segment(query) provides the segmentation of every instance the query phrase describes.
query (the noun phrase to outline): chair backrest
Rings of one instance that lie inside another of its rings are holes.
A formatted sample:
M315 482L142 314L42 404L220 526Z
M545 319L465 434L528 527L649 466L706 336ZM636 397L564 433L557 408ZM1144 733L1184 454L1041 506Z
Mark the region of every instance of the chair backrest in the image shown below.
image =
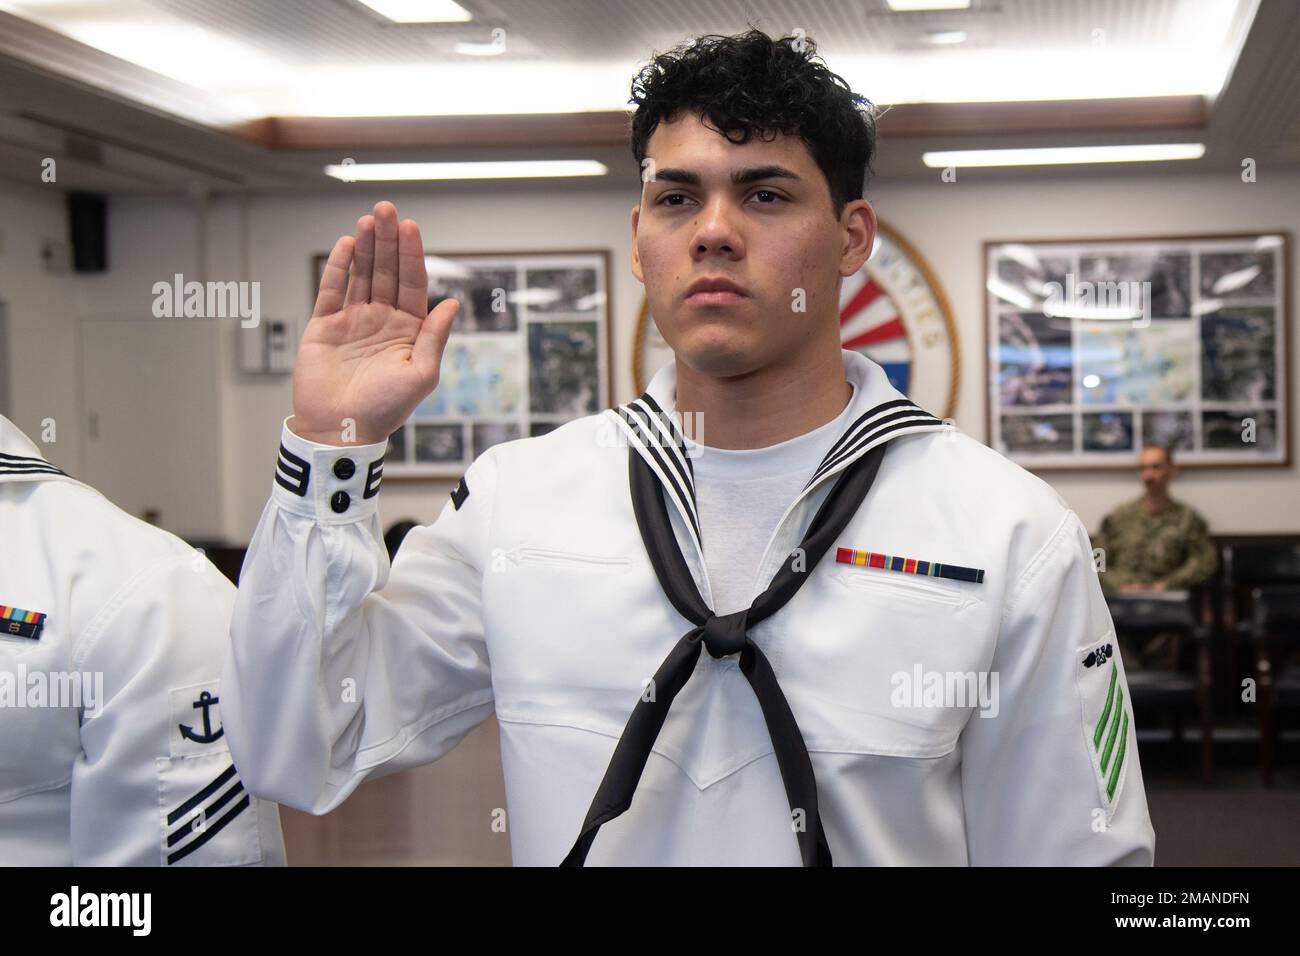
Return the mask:
M1253 609L1251 623L1251 634L1257 640L1267 639L1273 642L1286 645L1300 643L1300 584L1254 588L1251 593Z
M1175 631L1194 636L1198 630L1198 620L1194 612L1190 591L1168 591L1167 592L1107 593L1106 599L1117 634L1149 634L1162 631Z
M1300 584L1300 543L1269 543L1230 544L1224 548L1224 559L1227 582L1230 588L1240 587L1248 588L1280 584Z

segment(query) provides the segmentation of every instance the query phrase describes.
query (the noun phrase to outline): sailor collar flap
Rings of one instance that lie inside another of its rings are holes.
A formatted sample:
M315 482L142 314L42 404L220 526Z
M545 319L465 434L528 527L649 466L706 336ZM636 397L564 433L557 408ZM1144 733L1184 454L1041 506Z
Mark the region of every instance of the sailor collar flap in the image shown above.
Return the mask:
M882 443L915 433L946 430L953 426L938 419L902 395L886 381L884 370L861 354L842 349L846 377L855 387L848 425L836 439L799 494L800 498L826 479L837 474ZM690 450L675 410L676 373L672 361L656 374L643 394L631 402L607 410L632 448L644 459L661 484L665 494L684 519L697 547L702 548Z
M16 425L0 414L0 482L9 482L43 480L53 478L72 480L65 473L42 457L38 449Z

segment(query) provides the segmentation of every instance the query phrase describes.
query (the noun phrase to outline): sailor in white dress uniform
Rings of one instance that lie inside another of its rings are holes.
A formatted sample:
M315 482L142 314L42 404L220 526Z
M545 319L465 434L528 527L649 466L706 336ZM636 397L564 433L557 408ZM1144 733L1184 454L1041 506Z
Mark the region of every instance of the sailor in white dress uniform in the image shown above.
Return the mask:
M144 866L285 865L285 853L277 806L248 794L232 761L222 717L220 674L227 648L234 588L202 554L169 533L127 515L91 488L55 468L12 422L0 415L0 522L5 538L0 554L0 864Z
M571 422L545 435L492 446L472 464L433 524L410 531L390 568L377 509L385 444L337 446L304 440L285 425L272 494L250 545L240 585L224 682L226 726L236 758L253 793L319 814L338 806L365 779L436 760L493 712L500 723L511 845L517 865L554 865L566 859L647 682L691 625L661 588L629 500L629 455L641 455L659 482L675 539L701 597L712 606L688 462L670 442L653 448L628 425L636 408L674 409L675 365L661 368L638 403ZM758 591L790 560L839 473L887 441L871 492L787 605L748 630L774 671L812 762L828 848L836 864L1151 864L1154 846L1124 674L1094 565L1086 528L1049 485L906 401L871 359L844 350L844 376L854 387L845 430L778 525L758 566ZM585 859L592 864L799 864L801 849L769 728L734 654L718 658L704 653L662 723L629 810L604 825ZM950 693L980 686L993 688L996 699Z

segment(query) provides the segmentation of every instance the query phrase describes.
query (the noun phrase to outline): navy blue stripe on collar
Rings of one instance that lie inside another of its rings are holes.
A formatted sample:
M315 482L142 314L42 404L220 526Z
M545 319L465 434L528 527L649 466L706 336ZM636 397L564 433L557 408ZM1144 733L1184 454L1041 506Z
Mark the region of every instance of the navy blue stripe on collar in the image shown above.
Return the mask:
M661 473L667 491L680 501L698 543L701 539L693 473L684 438L676 424L675 415L666 413L649 393L644 393L635 400L613 409L656 470ZM931 431L946 428L946 424L907 399L896 399L875 406L859 415L834 442L804 487L802 493L884 441L917 431Z
M0 475L17 474L55 474L67 476L64 472L44 459L36 457L11 455L6 453L0 453Z
M649 395L643 395L640 399L615 409L621 419L640 442L646 453L650 456L681 501L697 540L701 540L697 506L694 492L693 471L686 453L684 440L672 420Z
M877 407L865 413L854 422L823 460L805 487L810 487L839 466L850 461L895 433L912 427L944 428L944 423L910 402L893 401Z
M824 456L822 466L837 454L846 444L852 440L863 423L883 413L894 409L905 408L915 409L917 406L905 399L898 399L877 405L860 415L849 424Z

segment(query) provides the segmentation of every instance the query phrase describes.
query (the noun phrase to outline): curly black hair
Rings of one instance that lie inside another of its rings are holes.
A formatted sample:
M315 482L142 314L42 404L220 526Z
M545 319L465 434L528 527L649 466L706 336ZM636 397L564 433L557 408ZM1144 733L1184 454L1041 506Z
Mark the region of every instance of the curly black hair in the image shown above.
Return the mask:
M845 81L816 57L816 44L811 38L790 36L775 40L756 28L735 36L705 35L654 57L633 79L631 103L637 106L631 120L630 146L639 168L643 168L648 140L660 122L674 122L682 111L701 114L706 123L736 144L747 143L753 134L781 133L800 136L826 177L836 219L848 202L862 198L875 148L875 109L869 100L851 90Z

